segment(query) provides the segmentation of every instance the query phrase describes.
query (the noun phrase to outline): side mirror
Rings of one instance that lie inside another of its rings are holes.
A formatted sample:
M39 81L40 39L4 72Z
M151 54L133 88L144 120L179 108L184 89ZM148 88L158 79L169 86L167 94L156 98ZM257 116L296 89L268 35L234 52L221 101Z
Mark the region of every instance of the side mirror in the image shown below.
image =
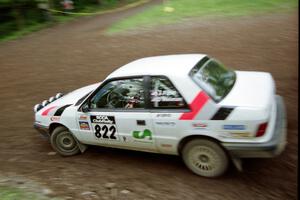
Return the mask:
M90 111L89 105L89 101L88 103L86 103L83 105L81 111L82 109L82 112L86 113Z

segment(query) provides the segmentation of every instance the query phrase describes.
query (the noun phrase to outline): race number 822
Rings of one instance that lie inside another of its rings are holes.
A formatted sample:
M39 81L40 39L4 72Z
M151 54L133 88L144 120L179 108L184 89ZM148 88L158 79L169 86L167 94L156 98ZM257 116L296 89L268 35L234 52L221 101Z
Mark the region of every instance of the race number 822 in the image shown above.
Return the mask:
M96 126L95 124L95 136L98 138L113 139L117 139L115 135L116 131L116 130L115 126L111 126L109 127L106 125L101 125L97 124Z
M91 118L92 125L96 139L109 139L116 140L118 139L116 125L114 116L98 115L92 115Z

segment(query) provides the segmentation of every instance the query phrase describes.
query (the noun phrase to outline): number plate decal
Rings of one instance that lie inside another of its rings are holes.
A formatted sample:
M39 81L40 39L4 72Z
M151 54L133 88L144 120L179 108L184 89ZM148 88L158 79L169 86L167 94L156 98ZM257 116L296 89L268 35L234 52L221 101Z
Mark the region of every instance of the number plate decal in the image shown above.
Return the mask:
M119 140L118 135L117 129L116 127L115 120L114 116L98 115L94 116L91 116L91 121L94 134L97 139L110 140Z

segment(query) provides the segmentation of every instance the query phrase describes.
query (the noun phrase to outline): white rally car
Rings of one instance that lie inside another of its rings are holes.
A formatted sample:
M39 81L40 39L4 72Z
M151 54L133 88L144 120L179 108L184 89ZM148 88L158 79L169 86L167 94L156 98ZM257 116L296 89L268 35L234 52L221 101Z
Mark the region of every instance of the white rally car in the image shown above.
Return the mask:
M260 72L234 71L225 68L219 61L202 54L188 54L151 57L137 60L125 65L113 72L102 82L84 87L64 95L60 93L53 97L34 107L35 115L34 127L45 136L50 137L52 147L60 154L64 156L70 156L85 151L87 145L95 145L136 150L167 154L180 155L188 168L198 175L209 177L215 177L224 173L228 167L230 159L238 167L240 167L240 158L251 157L272 157L281 153L286 143L286 120L284 104L282 98L275 93L275 83L270 73Z

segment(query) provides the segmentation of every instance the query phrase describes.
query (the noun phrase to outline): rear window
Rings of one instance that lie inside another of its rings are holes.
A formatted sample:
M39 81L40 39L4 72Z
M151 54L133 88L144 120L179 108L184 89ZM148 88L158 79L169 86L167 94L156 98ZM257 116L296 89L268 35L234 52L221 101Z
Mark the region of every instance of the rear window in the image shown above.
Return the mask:
M234 71L226 68L223 64L216 60L212 58L205 57L197 63L195 67L191 70L190 74L189 74L199 87L200 87L216 102L220 102L231 90L234 85L236 79L236 75Z

